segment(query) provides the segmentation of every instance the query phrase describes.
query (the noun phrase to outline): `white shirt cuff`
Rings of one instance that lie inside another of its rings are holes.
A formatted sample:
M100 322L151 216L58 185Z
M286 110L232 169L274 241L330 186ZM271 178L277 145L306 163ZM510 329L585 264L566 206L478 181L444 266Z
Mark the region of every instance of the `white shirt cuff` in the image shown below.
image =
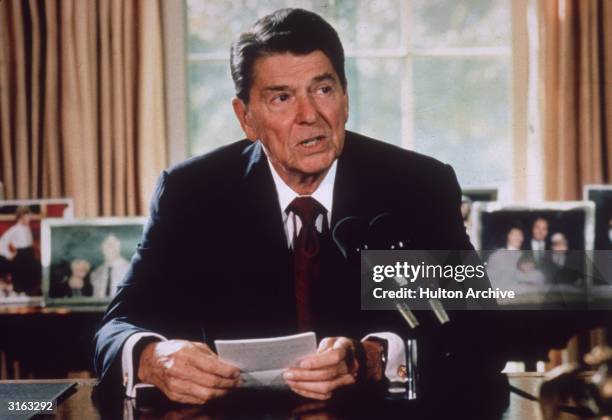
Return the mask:
M390 382L398 381L403 382L406 380L398 374L400 366L406 365L406 354L404 340L396 334L389 332L378 332L366 335L362 340L363 341L371 337L375 337L386 340L388 344L387 351L387 361L385 371L385 375Z
M122 375L127 397L134 398L136 397L136 392L137 388L152 387L154 386L150 384L140 383L136 383L138 380L134 373L133 356L133 350L136 344L142 339L148 337L154 337L158 338L162 341L166 341L166 338L158 334L146 332L132 334L125 342L122 351Z

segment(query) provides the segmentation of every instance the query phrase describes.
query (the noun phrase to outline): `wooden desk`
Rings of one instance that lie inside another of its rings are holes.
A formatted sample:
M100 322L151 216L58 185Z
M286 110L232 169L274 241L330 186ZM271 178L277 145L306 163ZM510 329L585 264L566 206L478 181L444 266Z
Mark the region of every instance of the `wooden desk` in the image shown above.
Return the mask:
M103 308L95 307L66 308L62 307L17 307L5 306L0 308L0 352L5 354L9 369L8 378L2 378L2 369L0 369L0 379L43 378L65 377L69 371L92 371L92 341L96 327L102 317ZM18 373L10 371L15 362L20 368Z
M218 407L214 414L210 414L198 407L178 407L141 411L132 407L131 400L125 400L123 406L112 414L101 412L91 399L91 392L96 380L50 380L48 381L4 381L9 383L22 382L77 382L76 391L59 404L54 418L69 420L110 418L139 419L170 418L174 419L187 418L207 419L219 418ZM332 418L364 418L364 411L330 411L325 407L317 409L312 403L304 400L295 400L301 402L297 405L283 407L286 413L279 418L315 418L319 419ZM510 396L510 405L503 412L485 416L491 418L508 420L541 419L539 404L535 401L512 392ZM541 374L514 374L509 377L511 385L531 395L536 395L541 380ZM389 413L394 417L408 418L412 412L411 406L396 405L396 409L384 402L387 407L385 411L385 418L389 418ZM453 414L449 418L474 418L468 413L462 413L460 409L456 407L448 411ZM252 413L248 406L232 407L231 413L242 413L242 418ZM579 419L570 414L563 415L562 420ZM423 418L419 414L414 418ZM265 416L271 418L268 412Z

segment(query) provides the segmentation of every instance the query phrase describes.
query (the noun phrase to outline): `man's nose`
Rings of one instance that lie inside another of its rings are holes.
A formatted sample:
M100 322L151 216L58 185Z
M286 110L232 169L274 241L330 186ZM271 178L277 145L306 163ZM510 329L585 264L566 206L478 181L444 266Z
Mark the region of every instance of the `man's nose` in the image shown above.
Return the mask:
M303 95L305 96L298 97L297 106L298 106L296 118L298 123L303 124L312 124L316 122L318 115L318 111L315 103L313 98L308 95Z

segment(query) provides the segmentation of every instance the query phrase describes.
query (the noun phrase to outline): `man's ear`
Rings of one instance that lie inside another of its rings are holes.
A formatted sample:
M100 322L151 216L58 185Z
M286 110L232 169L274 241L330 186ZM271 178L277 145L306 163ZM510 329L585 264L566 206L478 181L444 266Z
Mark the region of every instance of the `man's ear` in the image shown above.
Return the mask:
M249 140L254 141L258 140L258 136L256 128L253 124L252 117L249 110L247 105L239 98L235 97L232 101L232 105L236 116L240 123L242 129Z

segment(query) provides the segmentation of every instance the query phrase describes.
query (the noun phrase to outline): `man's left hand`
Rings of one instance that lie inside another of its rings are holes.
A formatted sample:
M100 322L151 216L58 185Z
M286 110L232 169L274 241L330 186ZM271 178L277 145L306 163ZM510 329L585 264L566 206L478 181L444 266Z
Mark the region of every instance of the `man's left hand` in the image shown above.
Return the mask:
M285 373L284 377L289 387L298 394L308 398L323 400L330 399L334 391L342 387L355 384L360 368L360 363L366 363L357 359L357 346L362 346L360 342L344 337L330 337L322 340L316 354L308 356L302 359L297 367L288 369ZM366 354L366 359L370 358Z

